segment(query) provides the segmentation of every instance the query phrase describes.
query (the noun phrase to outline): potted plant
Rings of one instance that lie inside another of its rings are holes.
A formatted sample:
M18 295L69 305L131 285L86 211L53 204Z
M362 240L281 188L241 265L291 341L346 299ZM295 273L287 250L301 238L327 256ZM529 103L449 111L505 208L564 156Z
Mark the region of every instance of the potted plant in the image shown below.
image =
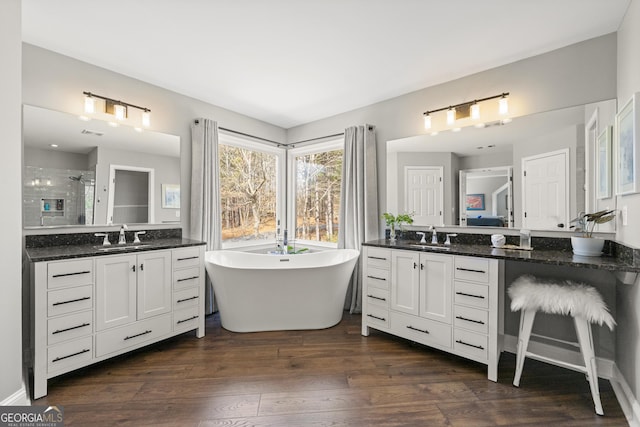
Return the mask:
M597 256L601 255L605 240L600 238L594 238L593 233L596 225L608 222L615 218L615 210L603 210L593 213L588 214L581 211L577 218L570 221L576 225L572 225L582 235L572 236L571 240L573 251L576 255L589 256Z
M396 238L396 226L402 228L402 223L413 224L413 214L398 214L396 217L392 214L384 212L382 216L385 219L386 225L390 227L390 238L391 242L395 242Z

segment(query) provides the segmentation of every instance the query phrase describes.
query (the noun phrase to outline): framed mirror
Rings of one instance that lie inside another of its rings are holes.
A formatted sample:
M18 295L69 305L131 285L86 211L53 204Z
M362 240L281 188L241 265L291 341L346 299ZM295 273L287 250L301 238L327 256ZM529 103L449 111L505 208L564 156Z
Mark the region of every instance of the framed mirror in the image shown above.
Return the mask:
M387 212L413 212L409 207L404 172L407 167L442 167L443 192L442 205L434 209L442 212L442 221L427 223L414 222L414 225L472 226L468 218L476 218L474 226L496 227L501 225L518 228L527 227L525 206L546 207L546 204L532 204L526 194L523 186L532 187L524 180L523 159L531 159L564 150L568 152L566 171L568 178L563 184L567 188L562 203L568 202L566 211L561 221L541 210L540 215L549 216L548 220L537 222L542 226L530 228L541 230L570 231L568 222L580 212L595 206L597 190L595 185L597 146L590 138L585 138L586 124L593 115L601 117L595 124L595 128L604 129L614 122L615 99L593 104L578 106L514 118L512 122L506 124L492 123L483 128L468 127L459 132L441 132L436 135L423 135L387 141ZM469 179L479 179L475 172L498 170L512 173L511 184L502 189L482 190L472 190ZM487 209L494 198L511 208L512 218L504 218L502 225L484 218L509 216L508 209L502 213ZM467 210L467 195L476 196L472 201L477 209ZM606 201L608 209L615 209L615 200L610 199ZM511 197L507 194L511 186Z
M106 122L96 119L84 121L71 114L28 105L23 105L23 224L25 228L63 226L103 225L125 223L129 224L180 223L179 205L162 205L162 185L180 186L180 140L178 136L145 130L141 131L122 125L115 127Z

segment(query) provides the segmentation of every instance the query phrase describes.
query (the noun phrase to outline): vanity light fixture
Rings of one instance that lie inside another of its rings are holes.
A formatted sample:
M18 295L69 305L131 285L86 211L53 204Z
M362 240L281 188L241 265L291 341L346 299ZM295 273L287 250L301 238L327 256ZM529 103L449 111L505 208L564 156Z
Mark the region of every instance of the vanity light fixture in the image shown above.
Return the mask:
M502 116L509 114L508 99L509 93L505 92L500 94L484 98L445 107L429 110L423 113L425 129L429 130L432 129L432 115L437 112L446 111L446 124L449 126L454 126L457 120L468 118L474 121L481 121L481 111L480 104L490 100L499 99L498 106L498 113ZM476 123L475 127L485 127L485 123ZM508 123L509 119L503 119L503 123Z
M128 112L130 108L141 110L141 121L142 127L149 127L151 120L151 110L148 108L139 106L99 95L87 91L83 92L85 99L85 108L84 110L86 114L93 114L96 110L95 103L96 99L100 99L104 101L104 108L105 113L114 115L117 121L122 121L128 118Z

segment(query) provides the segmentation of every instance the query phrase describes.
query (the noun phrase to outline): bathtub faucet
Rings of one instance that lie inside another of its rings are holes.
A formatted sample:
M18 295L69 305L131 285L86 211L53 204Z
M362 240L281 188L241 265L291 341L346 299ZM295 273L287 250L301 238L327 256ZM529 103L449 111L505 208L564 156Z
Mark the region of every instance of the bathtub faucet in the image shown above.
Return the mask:
M287 236L288 232L286 228L283 233L283 243L282 252L283 254L287 254L288 252L288 238Z

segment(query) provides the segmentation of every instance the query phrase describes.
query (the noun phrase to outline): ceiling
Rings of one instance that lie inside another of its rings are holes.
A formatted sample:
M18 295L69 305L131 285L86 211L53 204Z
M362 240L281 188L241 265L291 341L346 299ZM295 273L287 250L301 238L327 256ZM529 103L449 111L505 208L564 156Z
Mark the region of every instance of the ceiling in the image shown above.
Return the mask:
M24 41L287 129L404 94L616 31L622 21L630 0L319 0L115 0L105 1L67 0L22 0L22 24Z

